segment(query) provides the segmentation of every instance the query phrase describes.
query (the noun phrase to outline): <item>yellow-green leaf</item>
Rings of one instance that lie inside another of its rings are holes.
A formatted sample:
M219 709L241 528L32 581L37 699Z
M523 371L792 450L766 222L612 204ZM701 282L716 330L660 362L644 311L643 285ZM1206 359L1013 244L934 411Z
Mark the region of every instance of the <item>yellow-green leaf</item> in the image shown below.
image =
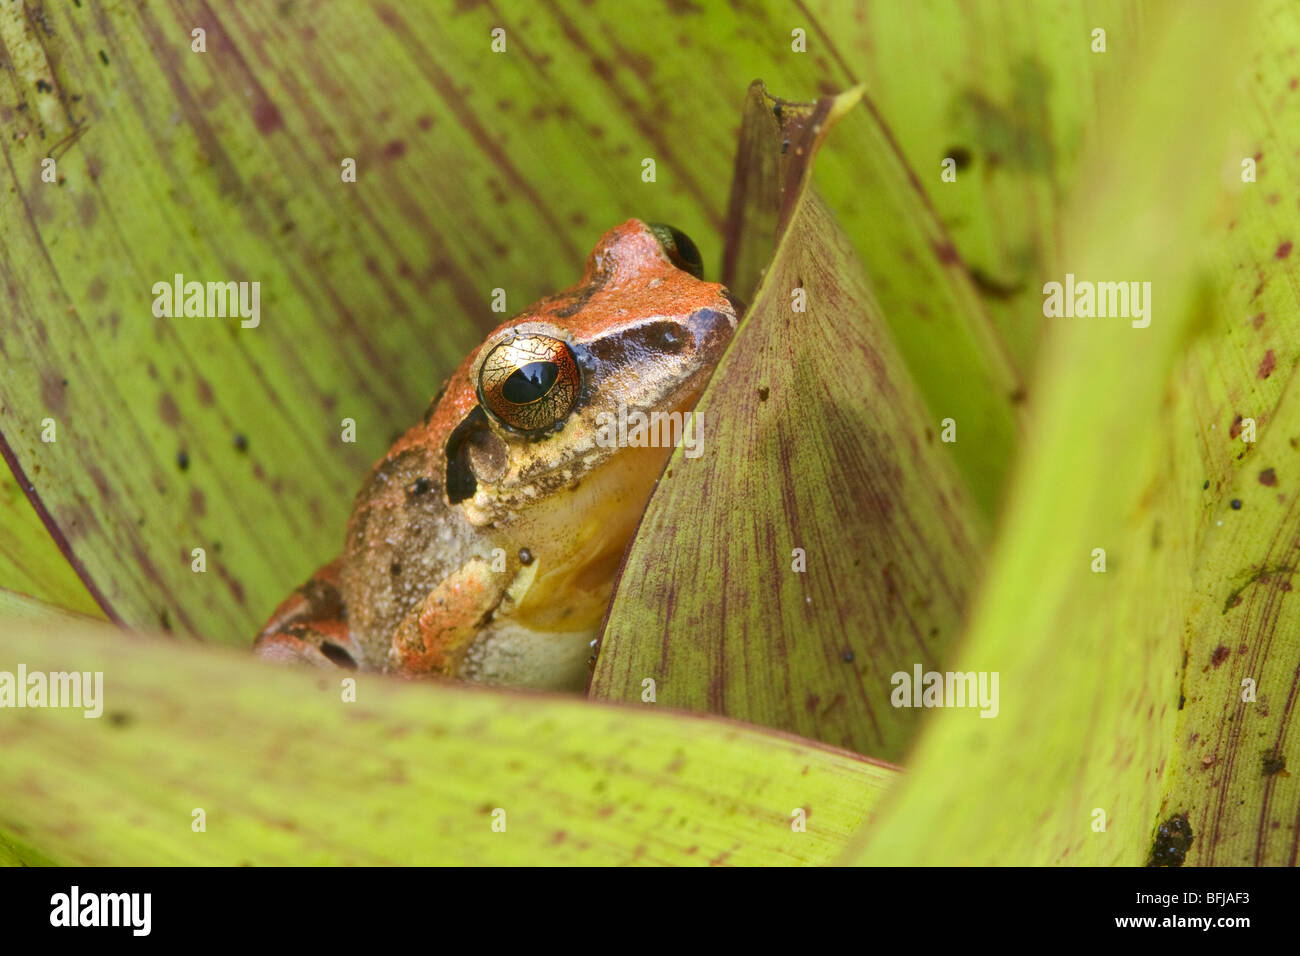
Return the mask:
M1300 680L1300 606L1292 595L1300 563L1300 398L1293 380L1257 449L1252 452L1254 467L1237 471L1235 482L1227 491L1239 505L1218 508L1200 551L1188 617L1188 641L1173 759L1164 785L1161 818L1186 814L1193 838L1186 862L1202 865L1296 865L1300 825L1300 790L1293 782L1300 767L1300 738L1295 733L1295 706Z
M102 619L105 615L60 548L50 527L43 521L24 494L18 480L8 468L0 467L0 545L0 588L26 595L34 600ZM3 450L4 437L0 434L0 450Z
M852 4L825 0L814 5L818 46L854 82L864 82L899 163L924 191L925 211L943 226L950 268L968 275L980 295L974 310L962 318L977 316L997 329L1011 365L1021 377L1031 368L1042 326L1034 314L1043 275L1063 266L1061 240L1069 232L1069 203L1086 137L1098 119L1098 92L1125 55L1150 6L1112 0L1043 4L1025 0L987 0L967 5L898 3ZM845 176L827 186L826 196L860 244L873 242L884 256L901 228L886 217L872 216L874 196ZM905 355L912 361L941 345L948 315L919 309L905 287L897 290L898 317L884 289L880 295ZM828 151L856 159L847 143L832 142ZM901 270L895 267L877 278L892 286ZM942 179L942 163L953 159L953 181ZM1096 52L1098 28L1106 31L1106 52ZM942 387L943 370L931 371L935 387Z
M102 671L102 717L88 720L80 709L0 709L0 844L31 845L61 864L750 864L827 863L866 820L877 797L897 775L897 769L817 744L729 722L671 713L654 707L617 707L568 698L396 681L368 675L319 676L276 668L238 652L121 636L110 630L65 629L51 635L35 627L9 625L0 632L0 672ZM356 676L356 703L345 703L343 683ZM505 832L492 829L497 810L504 811ZM206 832L191 830L202 809ZM806 829L795 827L801 809Z
M966 640L948 668L999 673L999 716L987 720L968 708L936 711L907 762L910 770L850 859L872 864L1146 863L1156 835L1162 780L1173 749L1187 596L1195 549L1194 492L1182 486L1170 465L1179 425L1170 378L1191 329L1203 324L1209 293L1204 239L1220 225L1212 214L1220 200L1228 95L1238 68L1241 31L1221 7L1215 17L1175 20L1170 9L1118 57L1117 82L1108 95L1110 126L1087 160L1071 214L1066 258L1079 279L1151 281L1150 327L1136 329L1128 318L1052 319L1033 384L1034 414ZM1194 117L1161 107L1172 88L1200 104ZM1124 177L1114 175L1113 156L1127 156Z
M819 137L858 102L857 92L814 106L777 102L756 87L746 117L750 126L768 122L769 136L745 135L742 141L779 161L751 160L764 174L752 202L770 208L773 215L744 214L782 227L775 253L730 348L695 410L699 458L677 449L649 505L617 586L590 689L593 697L640 700L651 680L659 703L734 716L889 759L898 758L916 728L919 712L890 706L890 674L935 665L957 633L981 538L976 510L891 340L847 238L816 194L803 189Z
M27 594L0 588L0 626L16 620L36 620L56 623L70 621L102 619L102 615L86 615L39 599Z
M1219 230L1216 278L1218 305L1213 322L1188 352L1178 384L1183 438L1176 466L1196 528L1197 556L1191 589L1174 753L1162 792L1160 819L1184 815L1191 838L1185 862L1198 865L1296 865L1300 792L1291 782L1300 763L1300 738L1294 733L1296 684L1300 668L1300 624L1291 592L1299 569L1297 499L1300 492L1300 398L1295 371L1300 354L1300 258L1292 252L1295 197L1288 184L1295 179L1300 98L1286 54L1300 39L1300 17L1292 5L1273 3L1268 8L1269 29L1244 80L1246 109L1236 111L1238 155L1229 157L1234 196L1233 217Z
M0 385L0 431L107 613L129 624L242 644L285 593L336 552L358 479L396 433L418 419L446 373L500 316L490 311L493 288L505 289L510 312L574 280L589 247L604 229L633 215L679 225L717 262L743 90L758 75L792 92L814 92L828 75L825 58L792 54L784 12L641 1L500 11L480 6L375 4L208 6L193 10L159 4L3 5L0 20L10 93L3 103L0 282L6 305L0 345L8 367ZM199 282L260 282L259 325L245 329L237 318L154 317L155 286L178 275ZM58 443L39 442L35 426L47 416L58 422ZM207 575L190 571L196 548L205 549ZM505 30L506 53L493 53L491 30ZM356 183L341 180L345 160L357 161ZM656 161L655 182L642 181L645 159ZM356 442L343 441L345 419L356 423ZM42 181L46 158L54 160L55 182Z

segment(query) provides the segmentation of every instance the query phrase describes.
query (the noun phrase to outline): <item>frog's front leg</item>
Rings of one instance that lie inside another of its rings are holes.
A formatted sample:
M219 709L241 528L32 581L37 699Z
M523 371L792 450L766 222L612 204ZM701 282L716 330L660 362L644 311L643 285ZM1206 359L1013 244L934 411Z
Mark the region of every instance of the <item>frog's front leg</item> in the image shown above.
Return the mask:
M447 578L401 621L388 652L388 669L412 676L432 675L511 686L582 692L588 677L595 628L539 629L519 617L521 605L525 604L539 568L535 562L520 567L513 576L491 570L489 563L476 557Z
M389 669L410 675L460 676L466 652L493 615L505 596L509 579L505 574L494 572L487 561L474 557L445 579L405 616L394 633L388 653Z
M301 586L275 609L257 637L254 646L254 652L265 659L302 663L324 668L340 666L355 669L363 659L361 649L352 636L346 622L346 612L339 585L339 558L320 568Z

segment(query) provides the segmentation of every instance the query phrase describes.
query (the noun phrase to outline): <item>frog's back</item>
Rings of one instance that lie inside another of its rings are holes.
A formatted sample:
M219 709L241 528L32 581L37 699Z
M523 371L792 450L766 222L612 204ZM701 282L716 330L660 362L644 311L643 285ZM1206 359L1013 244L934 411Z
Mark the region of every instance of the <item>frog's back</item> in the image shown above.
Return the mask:
M445 488L446 476L439 467L439 452L426 444L401 442L373 469L359 492L348 524L341 575L341 589L351 633L360 646L368 667L384 668L392 638L399 624L426 596L468 560L477 536L459 509L449 506Z

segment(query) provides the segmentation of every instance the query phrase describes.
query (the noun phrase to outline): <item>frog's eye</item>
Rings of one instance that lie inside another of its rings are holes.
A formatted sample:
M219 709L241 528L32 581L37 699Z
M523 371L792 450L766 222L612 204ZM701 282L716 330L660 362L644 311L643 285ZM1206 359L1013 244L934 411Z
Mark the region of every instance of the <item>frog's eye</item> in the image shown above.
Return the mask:
M701 254L692 240L685 234L672 226L656 223L647 223L648 227L654 234L674 265L698 279L703 277L703 267Z
M550 427L567 417L578 396L581 374L573 352L564 341L543 334L529 333L496 345L483 362L479 373L478 392L481 404L495 418L510 429L525 432L539 431Z

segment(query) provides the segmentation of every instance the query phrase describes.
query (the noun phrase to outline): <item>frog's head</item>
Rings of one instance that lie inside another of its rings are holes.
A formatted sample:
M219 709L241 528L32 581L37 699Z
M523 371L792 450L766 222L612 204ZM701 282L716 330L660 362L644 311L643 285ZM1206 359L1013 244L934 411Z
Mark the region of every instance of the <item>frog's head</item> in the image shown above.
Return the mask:
M478 400L447 441L447 494L451 504L464 503L465 514L476 525L511 518L564 495L598 471L603 494L643 500L674 444L679 441L689 413L729 342L738 322L738 306L721 285L701 281L700 257L693 243L676 229L631 220L605 234L592 253L582 280L571 289L545 299L493 331L457 374Z

